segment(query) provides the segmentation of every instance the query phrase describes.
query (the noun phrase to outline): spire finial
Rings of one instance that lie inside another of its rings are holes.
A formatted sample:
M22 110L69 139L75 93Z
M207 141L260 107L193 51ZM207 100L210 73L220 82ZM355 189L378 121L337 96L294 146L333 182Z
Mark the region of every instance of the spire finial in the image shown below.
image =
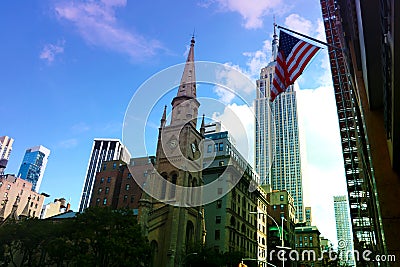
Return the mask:
M276 32L277 25L275 20L275 16L274 14L273 20L274 20L273 24L274 30L272 44L272 55L271 60L273 63L276 59L278 52L278 36Z
M194 46L195 40L195 29L194 27L191 41L191 45L192 43Z
M205 116L203 113L202 120L200 130L200 132L203 136L205 132Z

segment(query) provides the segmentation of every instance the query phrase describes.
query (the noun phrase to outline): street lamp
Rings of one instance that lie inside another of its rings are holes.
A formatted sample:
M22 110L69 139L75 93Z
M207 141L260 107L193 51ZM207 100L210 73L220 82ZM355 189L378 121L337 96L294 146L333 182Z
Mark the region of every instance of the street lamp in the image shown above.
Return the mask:
M273 223L274 222L278 229L281 241L281 246L277 246L277 248L284 249L292 249L289 247L285 247L284 245L283 228L283 224L284 220L287 221L284 217L285 216L281 216L281 220L282 230L280 228L278 224L274 218L270 215L269 214L262 211L255 211L253 212L249 212L249 214L262 214L267 216L272 219ZM282 266L284 266L284 259L282 259Z

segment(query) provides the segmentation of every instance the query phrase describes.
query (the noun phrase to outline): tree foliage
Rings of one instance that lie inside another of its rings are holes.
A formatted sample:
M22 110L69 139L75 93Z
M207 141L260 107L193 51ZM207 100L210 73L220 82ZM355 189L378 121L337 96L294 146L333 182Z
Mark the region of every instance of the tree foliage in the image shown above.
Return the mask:
M150 249L147 239L143 236L132 211L128 210L119 210L113 211L107 208L96 208L87 208L84 213L78 214L76 218L53 221L47 220L30 219L8 222L0 227L0 266L126 266L146 266L149 261Z

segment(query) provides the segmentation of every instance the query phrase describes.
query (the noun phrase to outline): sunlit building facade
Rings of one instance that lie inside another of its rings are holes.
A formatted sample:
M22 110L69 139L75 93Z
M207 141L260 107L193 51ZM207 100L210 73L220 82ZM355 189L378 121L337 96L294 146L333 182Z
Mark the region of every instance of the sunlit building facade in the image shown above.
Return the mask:
M277 36L275 33L272 45L272 58L270 63L265 67L261 69L260 77L257 81L257 87L256 98L254 102L254 108L256 117L255 132L255 167L260 176L261 184L271 184L272 190L287 190L293 196L296 212L296 219L302 223L304 216L302 179L298 122L296 93L291 85L288 90L277 97L274 102L270 103L270 88L272 85L275 67L275 60L278 48L278 43Z

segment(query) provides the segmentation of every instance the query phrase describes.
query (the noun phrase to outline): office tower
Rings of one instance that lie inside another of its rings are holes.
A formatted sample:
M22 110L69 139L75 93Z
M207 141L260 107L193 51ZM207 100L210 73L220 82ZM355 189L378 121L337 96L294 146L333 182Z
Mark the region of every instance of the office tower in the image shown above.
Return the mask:
M45 198L47 195L38 193L33 190L33 186L30 182L16 176L8 174L6 175L0 175L0 226L2 222L8 218L12 217L17 220L21 217L31 217L38 218Z
M89 207L92 191L96 173L100 171L104 161L120 160L126 163L129 163L131 157L129 152L119 139L106 139L96 138L93 142L91 154L89 160L85 178L82 190L81 198L79 206L79 212L82 212L85 208Z
M198 203L202 198L200 190L192 189L203 185L201 166L195 161L200 157L199 146L204 137L204 118L199 132L197 129L198 109L200 105L196 97L196 83L194 53L195 40L192 38L188 55L177 94L172 101L171 121L167 125L166 116L166 106L162 115L157 144L155 166L157 175L148 181L149 188L157 191L156 198L147 198L147 193L139 202L139 222L143 227L152 249L152 255L151 266L164 266L171 267L181 265L185 259L185 254L192 245L202 244L205 236L203 207Z
M353 241L351 233L350 220L348 207L348 203L346 197L347 196L334 196L334 205L335 213L336 227L338 243L338 248L339 258L341 262L341 266L355 266L353 250Z
M265 213L267 212L267 203L266 194L259 189L249 192L249 188L251 184L255 184L258 180L258 176L231 142L227 132L225 131L205 135L206 140L213 140L213 145L206 141L204 144L204 157L207 162L208 158L213 159L209 166L203 170L203 179L206 186L212 183L212 188L220 197L216 200L204 206L205 220L207 233L206 238L206 246L214 249L222 253L237 251L243 252L243 257L257 259L265 262L267 258L266 243L266 232L265 216L263 221L262 214L252 214L253 212L257 213L258 208ZM260 222L257 220L260 216Z
M311 207L305 207L305 218L306 226L311 226L312 224L312 220Z
M0 139L0 174L3 174L5 168L6 168L12 149L12 145L14 141L15 140L7 136L1 136Z
M276 62L274 61L276 57L278 49L278 38L274 30L274 38L272 42L272 55L271 62L265 67L261 69L260 77L257 81L257 87L256 98L254 102L254 106L256 118L255 133L255 167L260 176L261 184L271 184L272 190L287 190L293 197L296 210L296 219L301 223L304 218L302 179L300 153L300 145L298 123L296 93L291 85L286 92L281 94L271 103L270 100L270 89L272 85Z
M398 254L400 250L398 225L400 224L400 205L394 200L400 193L400 111L399 76L400 54L395 52L399 46L399 31L394 29L399 25L400 1L390 1L320 0L326 35L334 90L338 116L348 193L348 197L355 249L359 251L370 250L375 254L386 255ZM375 266L383 265L387 267L387 262L375 263Z
M26 150L22 163L18 172L18 176L32 183L32 190L38 192L39 190L50 153L50 150L43 146L39 145Z

